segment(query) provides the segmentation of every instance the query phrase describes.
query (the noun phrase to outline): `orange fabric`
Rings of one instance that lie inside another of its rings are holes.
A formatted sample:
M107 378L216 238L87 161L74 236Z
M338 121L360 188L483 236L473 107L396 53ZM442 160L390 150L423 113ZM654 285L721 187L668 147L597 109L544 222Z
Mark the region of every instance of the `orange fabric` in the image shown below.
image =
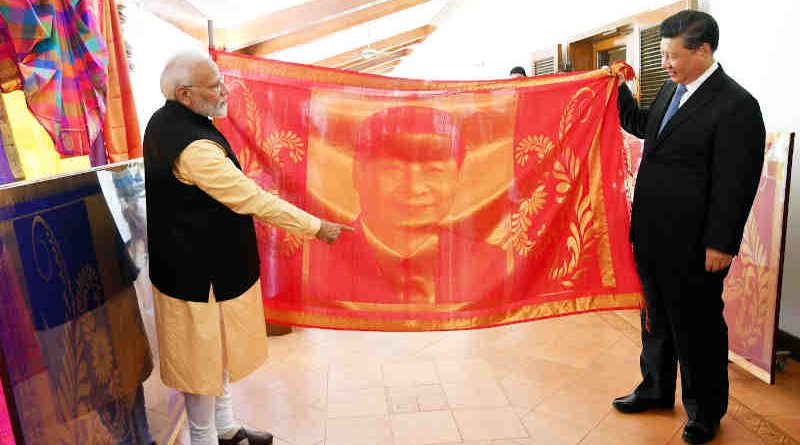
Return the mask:
M478 328L587 311L638 307L641 295L628 240L629 215L626 196L626 163L616 105L616 74L601 71L494 81L450 82L395 79L216 52L214 56L229 88L228 116L216 122L235 150L246 174L265 188L318 216L354 226L333 245L304 240L266 225L256 224L262 263L262 291L268 319L276 322L341 329L418 330Z
M143 156L140 132L130 78L125 46L122 33L116 1L112 0L103 0L102 5L102 12L101 29L109 55L107 70L108 79L107 110L103 126L103 135L106 146L107 159L109 163L119 162Z

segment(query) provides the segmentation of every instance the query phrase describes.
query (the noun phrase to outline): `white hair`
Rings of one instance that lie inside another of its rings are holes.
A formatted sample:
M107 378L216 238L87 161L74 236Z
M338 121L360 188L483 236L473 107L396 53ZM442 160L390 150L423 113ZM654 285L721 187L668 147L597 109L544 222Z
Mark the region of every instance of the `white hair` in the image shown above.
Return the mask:
M178 85L184 85L188 86L193 84L193 68L200 63L214 63L207 54L197 51L183 51L172 56L167 62L162 72L160 79L160 88L163 95L167 100L175 100L175 90Z

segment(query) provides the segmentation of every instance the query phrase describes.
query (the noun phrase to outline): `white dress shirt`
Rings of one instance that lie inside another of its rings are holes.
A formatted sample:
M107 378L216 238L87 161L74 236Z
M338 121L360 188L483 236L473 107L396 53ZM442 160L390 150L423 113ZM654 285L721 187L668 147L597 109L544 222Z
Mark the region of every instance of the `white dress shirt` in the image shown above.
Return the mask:
M679 103L679 107L683 105L696 90L716 71L719 66L718 62L716 60L707 70L696 79L692 82L686 85L687 91L683 95Z

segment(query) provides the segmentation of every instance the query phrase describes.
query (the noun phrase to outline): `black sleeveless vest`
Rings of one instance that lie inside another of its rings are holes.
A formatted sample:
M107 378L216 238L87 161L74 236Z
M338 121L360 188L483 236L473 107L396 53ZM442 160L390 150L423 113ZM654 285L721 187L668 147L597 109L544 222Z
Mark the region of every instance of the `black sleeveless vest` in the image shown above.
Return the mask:
M147 220L150 278L156 288L169 296L188 301L205 302L209 300L209 288L213 285L216 301L224 301L238 297L253 285L259 277L259 259L252 216L239 215L212 198L199 188L182 183L174 176L172 169L180 153L192 142L203 139L211 140L222 146L237 168L241 168L227 141L207 117L196 114L175 100L168 102L153 114L147 126L143 142L146 185Z

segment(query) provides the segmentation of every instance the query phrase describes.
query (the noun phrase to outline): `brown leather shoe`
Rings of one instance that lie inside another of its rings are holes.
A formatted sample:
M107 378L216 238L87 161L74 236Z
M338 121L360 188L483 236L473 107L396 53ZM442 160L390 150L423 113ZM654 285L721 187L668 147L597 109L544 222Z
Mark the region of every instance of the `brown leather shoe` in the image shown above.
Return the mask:
M219 445L238 445L246 439L250 445L272 445L273 441L273 435L267 432L263 432L252 430L247 430L242 427L237 432L232 439L218 439Z
M632 393L625 396L614 399L612 406L619 411L623 413L638 413L653 409L670 409L674 406L674 402L657 399L648 399L640 397L636 393Z

